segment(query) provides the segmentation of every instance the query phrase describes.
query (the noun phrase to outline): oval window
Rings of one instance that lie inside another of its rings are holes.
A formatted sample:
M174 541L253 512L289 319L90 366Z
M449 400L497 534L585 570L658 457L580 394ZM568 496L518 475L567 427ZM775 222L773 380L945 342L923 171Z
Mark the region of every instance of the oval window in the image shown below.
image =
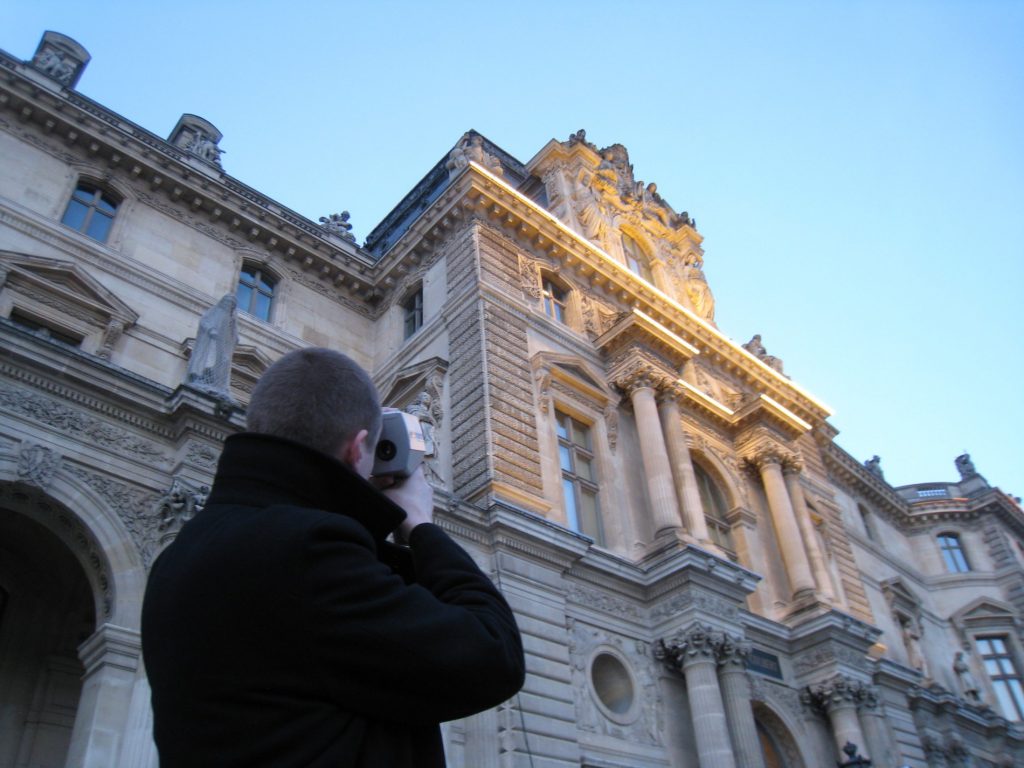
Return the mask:
M635 696L632 677L623 663L616 657L608 653L601 653L594 658L591 669L592 684L598 699L610 712L620 716L628 713L633 704Z

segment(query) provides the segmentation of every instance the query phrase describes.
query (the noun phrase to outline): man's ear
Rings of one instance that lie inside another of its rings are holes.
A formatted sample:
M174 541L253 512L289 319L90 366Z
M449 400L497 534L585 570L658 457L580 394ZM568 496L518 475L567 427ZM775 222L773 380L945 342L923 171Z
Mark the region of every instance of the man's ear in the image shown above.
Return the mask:
M362 429L350 440L343 445L339 452L338 458L343 462L354 468L359 468L365 460L365 456L371 450L367 443L368 430Z

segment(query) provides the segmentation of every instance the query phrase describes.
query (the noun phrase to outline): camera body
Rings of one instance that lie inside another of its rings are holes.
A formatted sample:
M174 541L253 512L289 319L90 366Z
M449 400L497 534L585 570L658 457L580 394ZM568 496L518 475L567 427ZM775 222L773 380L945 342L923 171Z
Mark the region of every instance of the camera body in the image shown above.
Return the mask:
M372 476L388 475L399 479L408 477L418 468L426 451L426 442L420 420L411 414L396 410L385 410L382 415L382 424L381 433L376 446Z

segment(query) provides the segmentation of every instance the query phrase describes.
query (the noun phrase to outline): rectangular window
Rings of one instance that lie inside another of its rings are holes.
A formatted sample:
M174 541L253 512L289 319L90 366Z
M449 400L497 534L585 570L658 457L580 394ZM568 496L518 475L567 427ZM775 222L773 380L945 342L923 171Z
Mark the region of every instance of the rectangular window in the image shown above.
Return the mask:
M545 279L542 284L542 291L544 311L550 317L562 323L566 323L566 313L567 291L557 285L549 279Z
M942 534L938 536L938 541L948 573L969 573L971 569L961 545L959 536L955 534Z
M568 524L571 529L589 536L599 545L605 545L599 503L595 459L592 449L590 427L566 414L556 410L556 428L559 452L559 462L562 474L563 496Z
M403 304L404 322L404 338L408 339L423 325L423 295L422 288L418 288Z
M55 340L68 345L77 347L81 345L82 337L71 334L37 321L15 310L8 316L11 322L42 337Z
M1020 675L1008 646L1007 635L980 637L976 639L977 647L987 674L991 682L999 704L1006 718L1018 721L1024 720L1024 689Z

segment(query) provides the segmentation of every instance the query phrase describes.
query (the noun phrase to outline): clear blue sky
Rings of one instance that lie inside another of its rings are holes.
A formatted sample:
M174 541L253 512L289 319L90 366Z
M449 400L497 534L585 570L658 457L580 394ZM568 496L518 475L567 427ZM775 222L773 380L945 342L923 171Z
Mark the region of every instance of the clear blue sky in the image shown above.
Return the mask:
M877 453L892 484L958 479L952 459L966 449L990 483L1024 496L1023 292L1024 271L1024 2L857 2L514 2L267 2L84 3L10 0L0 14L0 48L29 59L45 29L67 33L94 57L78 86L81 92L164 137L184 112L199 114L223 130L224 168L237 178L312 219L347 208L359 241L470 127L526 162L545 142L583 128L599 147L620 141L629 149L637 178L652 182L676 209L690 211L705 239L706 273L716 296L719 328L742 344L757 332L795 380L832 407L840 445L862 461Z

